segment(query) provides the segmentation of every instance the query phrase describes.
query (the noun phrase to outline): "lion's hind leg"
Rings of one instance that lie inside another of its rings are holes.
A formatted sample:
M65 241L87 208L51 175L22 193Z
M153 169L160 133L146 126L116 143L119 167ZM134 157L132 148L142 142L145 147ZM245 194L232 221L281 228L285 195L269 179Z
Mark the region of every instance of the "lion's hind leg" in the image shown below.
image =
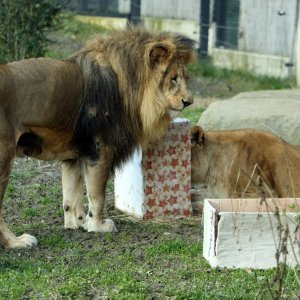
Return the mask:
M32 236L28 234L24 234L18 237L13 234L9 229L5 223L3 217L3 199L8 182L10 173L16 150L15 145L15 139L13 135L10 126L5 122L5 118L0 118L0 127L2 131L0 133L0 191L0 242L6 249L21 248L30 247L37 244L37 240Z
M62 165L62 175L63 197L64 221L64 227L67 229L77 229L83 225L85 221L86 215L82 202L83 198L83 180L81 171L81 167L79 162L64 162Z

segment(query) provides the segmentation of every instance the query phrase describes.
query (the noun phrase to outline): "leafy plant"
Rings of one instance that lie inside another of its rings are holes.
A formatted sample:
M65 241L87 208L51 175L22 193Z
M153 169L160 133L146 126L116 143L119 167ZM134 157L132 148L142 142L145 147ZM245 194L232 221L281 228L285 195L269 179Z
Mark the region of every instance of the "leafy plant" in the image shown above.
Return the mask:
M28 0L0 0L0 62L7 62L26 58L43 56L50 41L47 37L47 34L58 27L61 21L61 16L59 14L64 6L64 1L54 0L34 0L36 1Z

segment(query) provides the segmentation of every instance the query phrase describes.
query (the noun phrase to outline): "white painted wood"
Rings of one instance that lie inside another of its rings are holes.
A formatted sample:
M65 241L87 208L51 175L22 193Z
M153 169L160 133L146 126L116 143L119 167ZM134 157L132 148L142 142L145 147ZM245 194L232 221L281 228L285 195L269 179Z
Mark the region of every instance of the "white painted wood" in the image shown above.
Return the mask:
M297 229L300 204L300 199L286 198L288 199L268 199L266 204L260 205L260 199L206 199L204 205L204 240L203 255L210 263L213 267L217 266L231 268L245 268L266 269L276 267L276 253L280 239L278 228L279 223L278 218L274 215L275 207L278 207L280 214L280 221L284 229L288 227L290 234L287 245L288 253L286 259L286 263L292 267L299 265L300 259L300 248L299 233ZM283 255L279 261L283 262Z
M215 252L215 247L216 239L215 232L216 226L215 228L217 214L216 210L212 204L209 201L205 200L205 202L203 210L203 214L204 218L203 217L204 229L203 250L203 255L211 264L214 268L217 264Z

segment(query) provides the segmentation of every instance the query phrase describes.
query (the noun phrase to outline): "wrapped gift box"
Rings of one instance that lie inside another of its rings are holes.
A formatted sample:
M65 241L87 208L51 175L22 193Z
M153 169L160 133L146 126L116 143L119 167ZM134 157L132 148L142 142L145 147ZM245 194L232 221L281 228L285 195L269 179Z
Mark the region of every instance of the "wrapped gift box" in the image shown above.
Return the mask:
M164 218L170 219L186 217L192 215L191 196L191 186L190 127L189 120L177 118L171 124L167 133L163 139L158 143L152 144L143 152L140 150L135 151L132 159L125 164L121 170L117 170L115 176L115 205L117 209L141 219Z

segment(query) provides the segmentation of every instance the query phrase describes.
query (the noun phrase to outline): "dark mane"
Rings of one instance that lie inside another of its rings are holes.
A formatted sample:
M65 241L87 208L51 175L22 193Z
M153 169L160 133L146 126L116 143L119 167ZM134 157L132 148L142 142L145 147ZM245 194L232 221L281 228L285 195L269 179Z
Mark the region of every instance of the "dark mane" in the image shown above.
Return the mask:
M110 145L113 147L114 152L113 169L120 166L121 163L128 159L137 143L136 139L130 124L131 121L125 111L119 88L117 76L111 67L100 67L99 64L93 61L86 54L69 59L77 64L82 73L83 85L82 106L74 130L74 142L77 148L79 155L94 160L98 159L99 155L99 142Z

